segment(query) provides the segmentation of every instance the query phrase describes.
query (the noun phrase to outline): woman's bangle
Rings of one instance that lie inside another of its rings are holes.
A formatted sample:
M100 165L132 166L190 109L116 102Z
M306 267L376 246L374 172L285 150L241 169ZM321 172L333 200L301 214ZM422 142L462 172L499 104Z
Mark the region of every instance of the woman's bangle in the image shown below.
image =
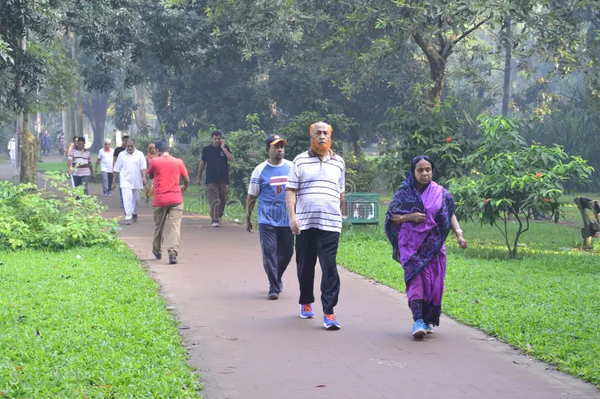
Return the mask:
M459 229L455 231L456 236L460 236L463 235L463 231L460 229Z

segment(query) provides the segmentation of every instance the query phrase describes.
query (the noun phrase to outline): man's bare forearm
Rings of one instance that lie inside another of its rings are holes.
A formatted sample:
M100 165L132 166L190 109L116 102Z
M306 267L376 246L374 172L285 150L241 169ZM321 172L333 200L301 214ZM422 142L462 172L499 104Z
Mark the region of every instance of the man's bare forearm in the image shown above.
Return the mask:
M256 202L257 198L256 196L250 194L249 193L247 197L246 210L246 218L249 219L251 218Z
M296 190L287 188L286 191L286 206L289 220L292 220L296 218L296 205L297 199Z

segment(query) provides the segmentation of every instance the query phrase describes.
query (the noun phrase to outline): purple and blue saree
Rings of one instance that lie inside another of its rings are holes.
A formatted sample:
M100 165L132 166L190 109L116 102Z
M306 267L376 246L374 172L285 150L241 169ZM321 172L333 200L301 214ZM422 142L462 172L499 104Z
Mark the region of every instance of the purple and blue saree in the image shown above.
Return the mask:
M414 320L422 319L426 324L439 325L446 267L446 256L444 243L451 228L451 220L454 210L454 200L448 191L433 181L420 192L417 187L412 168L403 185L395 195L389 206L386 219L386 234L393 248L393 258L403 266L407 297ZM391 219L394 214L408 214L418 212L426 214L426 220L422 223L407 222L402 224L394 224Z

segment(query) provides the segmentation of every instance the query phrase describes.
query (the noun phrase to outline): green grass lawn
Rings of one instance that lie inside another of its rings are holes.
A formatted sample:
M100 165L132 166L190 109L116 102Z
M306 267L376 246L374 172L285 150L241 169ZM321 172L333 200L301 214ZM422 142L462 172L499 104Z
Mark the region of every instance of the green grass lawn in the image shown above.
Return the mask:
M461 224L470 247L463 251L458 248L453 233L448 237L448 271L444 301L444 312L452 318L476 327L542 360L557 365L559 369L586 380L600 384L600 298L600 251L581 251L581 217L576 207L569 207L566 219L559 224L544 222L534 222L530 231L522 237L518 260L507 260L503 238L496 228L469 223ZM337 261L351 270L401 291L405 290L402 267L391 259L391 247L384 236L383 224L376 230L372 227L346 229L342 235ZM388 208L382 205L382 213Z
M28 250L1 254L0 273L3 288L0 292L0 345L2 352L0 363L0 396L15 398L94 397L151 397L192 398L199 397L199 377L186 362L186 350L179 336L176 321L168 311L166 302L158 293L159 287L148 275L134 254L122 243L113 247L91 248L54 253Z
M38 171L43 172L57 171L66 173L67 171L67 165L66 161L62 162L44 162L38 163Z

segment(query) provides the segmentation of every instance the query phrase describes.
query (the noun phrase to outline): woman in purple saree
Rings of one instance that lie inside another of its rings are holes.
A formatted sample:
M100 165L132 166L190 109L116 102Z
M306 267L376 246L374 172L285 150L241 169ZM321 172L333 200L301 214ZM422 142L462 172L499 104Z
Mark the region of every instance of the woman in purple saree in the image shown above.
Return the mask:
M467 243L454 212L454 199L448 191L433 181L434 163L428 156L421 155L415 158L411 164L410 171L402 187L398 190L390 204L386 219L386 233L393 247L393 258L402 264L409 306L413 314L413 337L420 338L433 331L433 326L439 325L446 270L446 256L444 243L451 229L458 237L458 243L461 248L467 248Z

